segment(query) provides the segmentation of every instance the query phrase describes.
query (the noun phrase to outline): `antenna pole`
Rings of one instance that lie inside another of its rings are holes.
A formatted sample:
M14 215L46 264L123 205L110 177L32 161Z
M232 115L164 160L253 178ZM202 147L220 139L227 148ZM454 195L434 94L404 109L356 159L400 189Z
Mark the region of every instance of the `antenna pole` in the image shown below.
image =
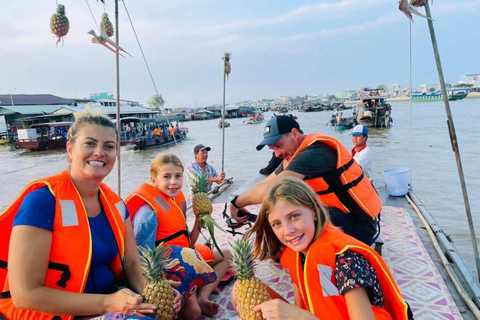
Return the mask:
M443 99L447 116L447 123L452 147L455 157L462 190L467 219L470 231L470 235L473 248L477 271L478 278L480 279L480 261L474 226L467 191L460 154L453 118L449 104L448 95L445 84L436 38L430 10L429 3L427 2L425 7L426 15L431 19L427 19L436 62L439 79L443 95Z

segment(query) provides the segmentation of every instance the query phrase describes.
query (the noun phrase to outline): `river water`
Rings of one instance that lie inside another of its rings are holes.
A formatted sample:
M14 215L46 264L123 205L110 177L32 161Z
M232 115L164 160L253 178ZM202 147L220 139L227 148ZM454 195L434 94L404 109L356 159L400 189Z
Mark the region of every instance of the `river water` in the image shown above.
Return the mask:
M393 127L386 129L371 129L368 142L374 156L374 180L383 180L382 170L398 167L409 167L413 189L427 208L447 234L451 236L474 275L476 274L464 204L454 154L451 147L446 122L446 113L442 102L414 103L410 109L410 102L392 102ZM187 122L182 124L190 129L187 139L172 147L134 152L121 149L122 176L121 183L121 194L124 198L141 183L149 181L149 162L160 152L173 152L178 154L185 164L193 159L193 147L197 144L202 143L213 148L209 154L209 163L220 170L222 163L222 130L217 127L218 120ZM26 184L34 179L55 173L68 167L66 153L61 151L49 152L35 152L21 151L8 147L0 147L0 211L4 210ZM465 99L451 102L451 107L457 134L469 196L470 203L478 239L480 231L480 148L478 144L480 140L480 99ZM224 166L227 177L233 177L237 180L247 180L265 166L270 158L271 152L266 148L259 152L254 149L262 137L263 124L255 125L244 124L242 119L229 119L231 126L225 129L225 155ZM305 133L319 132L330 135L338 139L350 149L352 148L350 130L336 131L327 124L332 112L305 113L293 111ZM117 191L117 167L104 181ZM270 112L264 113L266 120L272 116ZM352 111L346 110L343 115L349 116Z

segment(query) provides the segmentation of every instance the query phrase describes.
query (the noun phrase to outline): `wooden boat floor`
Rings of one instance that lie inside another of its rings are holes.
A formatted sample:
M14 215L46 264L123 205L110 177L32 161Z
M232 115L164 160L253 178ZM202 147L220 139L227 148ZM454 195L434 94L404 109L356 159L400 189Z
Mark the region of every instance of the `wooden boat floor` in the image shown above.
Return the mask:
M440 273L428 253L416 231L415 227L410 216L403 207L391 206L384 206L381 215L381 237L384 242L382 255L394 276L405 299L411 306L415 319L463 319ZM259 278L285 297L288 301L293 302L293 285L287 272L277 263L273 261L263 261L257 263L256 274ZM236 320L238 317L230 301L232 283L221 288L220 294L209 297L220 304L220 310L214 319L227 320ZM215 237L221 248L229 249L229 242L233 242L235 237L228 233L224 233L216 228ZM225 204L217 203L213 205L214 209L213 216L220 225L227 230L226 221L221 217ZM252 212L258 212L259 205L247 207ZM194 223L191 215L188 220L190 226ZM236 230L241 232L245 231L246 227ZM209 234L204 231L205 237Z

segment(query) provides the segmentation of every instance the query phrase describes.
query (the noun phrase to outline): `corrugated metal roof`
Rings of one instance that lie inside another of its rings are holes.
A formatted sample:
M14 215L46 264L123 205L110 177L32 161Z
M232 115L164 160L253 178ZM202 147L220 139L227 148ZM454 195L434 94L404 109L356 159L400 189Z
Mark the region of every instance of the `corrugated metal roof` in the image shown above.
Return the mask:
M67 99L49 94L4 94L0 94L0 101L3 106L11 106L13 101L13 105L23 105L27 106L34 105L64 105L73 104L75 100Z
M68 107L68 105L22 105L18 106L17 105L13 106L3 106L2 109L6 110L11 112L0 112L0 114L6 114L19 113L23 115L32 115L49 114L60 108L64 107Z
M120 105L120 114L151 114L156 112L154 110L141 107L124 105ZM99 111L104 114L112 116L116 115L116 106L103 106L96 104L97 105L89 106L90 111ZM64 114L72 114L72 113L84 111L86 107L84 106L63 106L53 113L59 115Z

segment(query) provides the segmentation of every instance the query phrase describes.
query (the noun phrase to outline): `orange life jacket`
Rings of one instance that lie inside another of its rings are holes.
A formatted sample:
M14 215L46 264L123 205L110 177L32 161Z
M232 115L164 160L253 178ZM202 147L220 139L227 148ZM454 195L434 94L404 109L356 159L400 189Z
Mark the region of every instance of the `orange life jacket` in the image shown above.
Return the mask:
M156 188L151 185L144 183L126 198L125 202L130 213L132 221L136 213L140 207L146 203L153 209L157 217L158 225L155 240L155 246L164 241L164 245L171 245L183 247L192 247L199 252L203 259L208 262L214 260L213 254L208 246L201 244L196 244L191 246L185 217L186 203L184 195L182 191L173 199L165 195Z
M55 198L55 216L53 224L52 241L48 267L45 282L45 286L61 290L80 293L84 291L90 268L92 253L92 246L90 228L87 215L82 200L67 171L58 174L37 180L29 184L6 210L0 216L0 268L0 286L2 290L0 298L0 319L17 320L46 320L54 319L71 320L74 316L57 316L16 308L13 304L10 294L7 273L9 243L14 219L26 195L35 190L47 186ZM100 197L102 205L115 237L118 249L116 258L112 262L110 266L116 277L120 278L123 274L122 267L125 251L124 243L126 211L125 204L107 185L100 184Z
M336 256L347 250L351 250L364 256L376 270L384 300L384 307L371 306L376 319L381 320L391 319L396 320L402 320L413 319L408 305L404 300L396 283L386 264L378 253L363 243L345 234L328 223L320 236L309 248L305 258L304 268L302 268L300 254L287 247L283 251L281 258L281 265L289 271L292 279L299 291L303 308L309 311L320 319L325 320L333 320L350 319L347 308L345 297L339 293L335 276L335 270Z
M305 177L304 181L311 186L316 193L320 201L326 206L337 208L345 213L351 212L358 213L362 212L373 218L377 217L381 210L382 206L381 200L373 186L367 177L363 174L362 169L354 159L351 154L341 142L329 136L316 133L307 135L299 147L295 152L289 161L283 161L283 168L288 170L288 164L303 150L316 142L325 144L336 150L337 154L337 160L336 169L316 176L309 177Z

